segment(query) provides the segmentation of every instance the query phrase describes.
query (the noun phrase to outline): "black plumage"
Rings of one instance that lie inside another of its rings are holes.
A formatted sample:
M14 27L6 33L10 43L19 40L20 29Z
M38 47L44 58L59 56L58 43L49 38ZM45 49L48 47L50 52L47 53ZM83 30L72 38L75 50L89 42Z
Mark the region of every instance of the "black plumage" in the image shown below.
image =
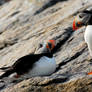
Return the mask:
M42 53L40 54L30 54L22 57L15 62L12 66L8 67L4 67L0 68L2 70L5 72L4 74L0 76L0 79L4 78L2 77L7 77L11 74L16 72L18 75L22 75L26 73L31 69L32 69L35 64L35 62L37 62L41 57L46 56L50 58L53 56L51 53Z

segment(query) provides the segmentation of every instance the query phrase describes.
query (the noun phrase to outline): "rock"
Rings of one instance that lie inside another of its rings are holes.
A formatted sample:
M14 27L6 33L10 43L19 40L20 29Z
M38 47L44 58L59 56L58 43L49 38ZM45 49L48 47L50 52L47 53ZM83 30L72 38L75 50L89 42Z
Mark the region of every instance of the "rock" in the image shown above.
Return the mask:
M0 67L6 66L10 66L11 65L19 58L30 53L35 53L35 49L36 49L40 42L47 41L48 39L52 39L56 40L56 46L53 52L56 60L57 66L56 72L49 76L40 77L36 77L28 79L21 79L23 78L16 79L12 79L6 78L0 81L0 91L5 92L53 92L51 91L58 92L91 92L91 81L92 83L90 76L87 76L87 72L91 71L92 69L92 64L88 49L86 44L84 40L84 33L85 27L82 28L77 31L73 31L72 28L72 22L74 17L79 11L87 8L91 8L92 2L91 0L44 0L39 2L39 4L37 0L13 0L1 6L0 7ZM1 70L0 74L2 74Z
M48 79L45 78L44 82L45 81L47 81L48 85L44 84L45 85L39 85L41 80L42 82L43 80L40 78L35 78L27 80L25 80L18 84L9 88L5 89L4 92L9 92L7 91L12 92L31 92L29 91L34 92L53 92L51 91L56 92L92 92L92 88L91 90L92 84L91 86L92 82L92 78L90 77L83 77L85 78L80 78L80 79L67 82L63 83L63 85L60 81L59 83L58 82L53 80L51 83L49 79L49 82ZM59 79L58 78L55 80L59 80L59 81L63 80L63 78ZM37 85L37 81L39 81L38 83Z
M2 5L6 3L7 2L12 1L10 0L0 0L0 5Z

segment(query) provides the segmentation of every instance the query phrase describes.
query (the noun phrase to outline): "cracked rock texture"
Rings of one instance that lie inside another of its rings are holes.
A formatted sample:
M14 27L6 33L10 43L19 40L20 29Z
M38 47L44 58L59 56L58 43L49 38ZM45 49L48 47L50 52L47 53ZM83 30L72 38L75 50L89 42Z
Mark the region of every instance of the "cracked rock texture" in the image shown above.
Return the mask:
M23 79L21 78L17 80L16 79L12 79L6 78L2 80L0 80L0 92L92 92L92 76L85 75L88 74L86 73L92 70L92 61L86 44L84 40L84 33L85 27L82 28L77 31L73 31L72 28L72 22L74 18L75 15L80 11L87 8L92 8L92 1L90 0L4 0L4 1L8 2L0 6L0 67L6 66L10 66L11 65L19 58L30 53L35 53L35 50L39 44L40 43L49 39L55 39L56 41L56 46L53 52L56 60L57 66L56 72L49 76L40 77L36 77L28 79ZM1 70L0 74L2 74Z

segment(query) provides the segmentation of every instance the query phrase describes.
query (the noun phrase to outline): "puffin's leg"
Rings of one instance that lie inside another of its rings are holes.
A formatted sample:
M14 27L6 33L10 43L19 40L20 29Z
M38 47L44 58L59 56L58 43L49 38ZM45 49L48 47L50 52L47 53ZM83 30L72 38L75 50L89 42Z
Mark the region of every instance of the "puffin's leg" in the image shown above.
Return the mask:
M16 73L17 74L13 76L16 78L20 78L18 77L22 76Z
M21 76L16 73L14 73L9 76L11 79L11 77L18 78Z

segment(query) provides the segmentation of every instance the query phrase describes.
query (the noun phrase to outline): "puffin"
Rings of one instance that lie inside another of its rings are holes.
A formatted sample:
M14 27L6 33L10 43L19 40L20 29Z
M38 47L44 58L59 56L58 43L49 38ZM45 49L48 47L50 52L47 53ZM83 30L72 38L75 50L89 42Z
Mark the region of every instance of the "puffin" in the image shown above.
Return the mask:
M87 44L91 57L92 55L92 11L90 10L85 10L83 11L78 13L78 15L74 18L73 23L73 30L76 30L82 27L83 26L85 26L86 27L84 35L84 39ZM91 75L92 75L92 72L90 72L86 74Z
M16 62L12 65L8 67L1 67L0 69L4 72L0 77L0 79L2 79L6 77L20 78L24 76L24 78L28 78L38 76L46 76L50 75L55 72L56 68L56 62L52 52L53 48L54 50L55 44L55 40L48 40L48 41L43 43L39 45L37 51L38 49L38 53L34 53L34 54L32 53L24 56L15 61Z

